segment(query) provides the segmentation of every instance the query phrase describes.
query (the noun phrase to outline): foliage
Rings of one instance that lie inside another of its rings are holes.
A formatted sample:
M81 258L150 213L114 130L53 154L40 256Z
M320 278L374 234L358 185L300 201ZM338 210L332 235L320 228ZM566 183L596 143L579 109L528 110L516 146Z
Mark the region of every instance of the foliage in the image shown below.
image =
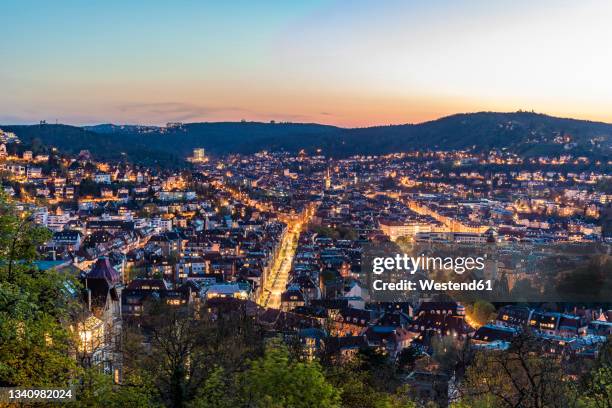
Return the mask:
M482 396L473 396L454 403L451 406L451 408L490 408L495 407L495 399L490 395L484 395Z
M600 351L595 364L587 363L586 372L576 381L572 381L567 375L567 367L563 367L558 358L548 355L542 355L541 351L537 348L529 334L523 334L516 339L509 350L505 351L479 353L474 363L467 371L467 377L462 386L462 399L451 406L455 408L479 407L543 407L606 408L612 406L612 344L609 340Z
M91 179L85 177L79 184L78 192L80 197L89 196L95 196L93 197L100 196L101 184L97 183Z
M432 340L433 358L440 366L441 370L447 373L452 373L460 359L460 354L462 349L461 344L454 336L444 336L442 337L434 337Z
M96 369L89 369L83 371L75 388L76 400L68 405L77 408L94 407L125 408L134 408L161 407L155 402L154 395L154 390L144 382L141 378L133 377L126 378L121 385L113 383L111 376L103 373Z
M0 360L0 383L4 386L65 386L74 375L76 368L76 363L69 355L71 348L70 337L66 330L49 314L41 311L30 302L22 303L25 299L17 300L18 304L13 303L16 299L5 298L6 292L0 294L3 298L0 305ZM27 318L11 315L6 309L13 306L17 306L21 312L26 311Z
M415 405L409 398L408 390L400 385L401 383L396 367L392 364L384 353L368 349L359 351L355 357L349 361L344 361L340 364L330 364L326 368L326 376L333 385L341 391L340 395L342 407L351 408L376 408L383 407L398 408L403 407L410 408Z
M609 337L607 341L600 351L597 359L593 368L583 377L582 381L576 389L579 408L607 408L612 406L612 337Z
M135 327L129 330L124 343L125 371L135 376L149 379L148 383L152 384L161 403L175 407L185 407L194 404L205 406L217 397L202 394L202 390L208 389L221 379L228 379L247 368L246 360L262 355L262 339L259 330L243 311L216 317L207 314L196 318L189 308L177 309L160 303L147 306L151 313L146 316L140 327ZM147 342L148 348L142 345Z
M580 407L591 408L604 408L612 406L612 366L608 365L606 366L598 367L590 373L587 383L587 387L578 399Z
M409 371L413 369L417 360L422 353L414 346L410 346L401 350L397 357L397 365L400 370L407 370Z
M4 196L0 196L0 386L65 386L76 372L76 362L69 356L73 344L71 335L61 323L68 313L71 302L65 284L70 280L53 271L38 271L31 263L37 256L36 247L46 241L50 236L48 231L33 224L29 218L19 216L10 202Z
M205 381L195 398L189 405L190 408L230 408L236 405L236 395L229 392L231 388L234 384L227 384L226 372L221 367L216 367Z
M609 277L609 271L612 270L612 262L606 255L601 257L595 257L586 264L564 274L557 282L556 290L563 300L575 302L578 301L604 301L612 299L612 283Z
M407 386L397 388L399 389L394 393L385 395L378 404L377 407L384 408L416 408L416 404L409 398L409 390Z
M495 313L495 306L489 302L484 300L478 300L472 305L468 305L466 308L466 313L475 321L479 324L483 325L487 323Z
M396 239L395 243L401 247L402 248L410 249L412 244L413 243L411 238L408 236L401 236Z
M340 407L340 392L327 381L319 364L315 362L308 362L292 361L289 357L289 353L285 346L279 342L274 342L266 350L265 356L252 362L250 368L246 372L243 379L246 397L255 407L311 407L316 406L324 408Z
M492 406L501 407L522 407L529 408L570 405L571 385L565 378L558 358L554 356L543 355L540 348L529 333L517 336L508 350L504 351L486 351L477 354L473 363L467 370L467 375L461 389L464 395L463 401L473 405L482 404L483 398L493 402Z
M349 227L337 226L339 227L333 228L324 226L314 225L310 225L309 229L315 233L320 237L336 239L343 239L354 240L358 238L357 232L353 229Z

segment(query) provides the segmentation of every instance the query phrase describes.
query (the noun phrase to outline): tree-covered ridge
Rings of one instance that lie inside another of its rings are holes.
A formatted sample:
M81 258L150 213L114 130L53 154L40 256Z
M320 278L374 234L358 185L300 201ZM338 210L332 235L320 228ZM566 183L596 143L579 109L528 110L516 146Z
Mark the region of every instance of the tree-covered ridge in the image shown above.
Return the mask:
M359 154L381 154L418 149L447 150L458 149L473 149L477 151L506 148L513 152L526 156L571 154L575 156L585 155L594 158L604 158L609 155L612 141L612 124L554 117L535 113L518 111L513 113L484 112L454 115L423 123L349 129L315 124L242 122L192 123L166 128L135 126L99 125L84 128L62 125L2 126L5 130L14 132L27 143L37 138L44 144L71 153L86 149L102 159L121 159L124 154L133 160L145 163L175 163L190 154L194 147L203 147L212 154L251 153L263 150L284 150L295 152L304 149L311 154L319 150L328 156L343 157Z

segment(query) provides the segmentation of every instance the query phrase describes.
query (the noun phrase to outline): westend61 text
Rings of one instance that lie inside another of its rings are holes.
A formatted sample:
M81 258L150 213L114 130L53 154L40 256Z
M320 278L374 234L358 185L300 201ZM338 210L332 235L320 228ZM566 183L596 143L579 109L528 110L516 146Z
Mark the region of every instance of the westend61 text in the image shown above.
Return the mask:
M373 289L377 291L413 291L417 290L428 291L492 291L492 285L491 280L473 280L469 282L439 282L432 280L420 280L416 282L407 280L403 280L396 282L385 282L381 280L373 280Z

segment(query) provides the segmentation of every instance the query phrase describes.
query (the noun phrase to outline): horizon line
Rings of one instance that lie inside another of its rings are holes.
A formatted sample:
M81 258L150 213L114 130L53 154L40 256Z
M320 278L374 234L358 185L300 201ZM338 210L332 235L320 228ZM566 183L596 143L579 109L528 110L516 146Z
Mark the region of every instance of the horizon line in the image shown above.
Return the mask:
M0 124L7 127L16 126L32 126L41 125L43 121L48 125L59 125L77 127L81 128L105 125L162 128L168 128L167 124L176 123L180 123L185 125L194 124L244 123L275 124L317 125L337 128L342 129L363 129L380 127L401 126L419 125L428 123L459 115L492 114L512 114L525 113L549 117L559 119L572 120L610 125L612 125L612 122L575 117L557 116L532 110L524 110L520 109L515 111L498 111L486 110L466 112L458 112L419 122L413 122L382 124L374 124L363 126L343 126L319 122L282 121L273 119L268 121L239 119L240 120L194 121L187 122L177 121L168 121L165 125L143 124L133 123L99 122L78 125L56 121L54 122L48 122L43 119L36 123L24 123Z

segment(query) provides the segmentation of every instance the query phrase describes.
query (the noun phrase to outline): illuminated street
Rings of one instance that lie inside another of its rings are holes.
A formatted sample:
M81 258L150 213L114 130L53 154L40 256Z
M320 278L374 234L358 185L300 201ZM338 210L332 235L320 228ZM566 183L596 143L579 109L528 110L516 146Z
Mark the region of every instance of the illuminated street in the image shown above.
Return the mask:
M279 254L271 270L267 279L261 301L261 305L266 307L279 308L280 306L281 295L285 288L288 281L292 263L295 253L300 232L302 227L302 223L297 223L289 226L289 229L282 242Z

